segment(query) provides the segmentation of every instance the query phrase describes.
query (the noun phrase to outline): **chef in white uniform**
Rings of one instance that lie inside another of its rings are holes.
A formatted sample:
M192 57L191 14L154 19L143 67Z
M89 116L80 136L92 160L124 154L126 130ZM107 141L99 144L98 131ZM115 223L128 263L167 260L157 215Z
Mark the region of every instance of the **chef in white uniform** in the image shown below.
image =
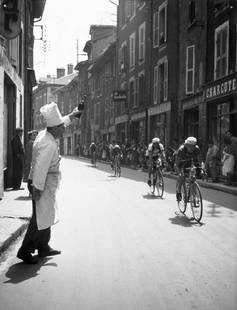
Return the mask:
M73 119L81 113L76 107L69 115L62 117L60 112L56 103L52 102L41 107L40 111L46 122L47 128L39 133L34 142L31 167L28 184L32 194L33 210L33 214L24 239L22 244L16 256L28 264L34 264L38 262L38 258L36 256L32 256L35 250L38 250L38 256L42 257L60 254L62 252L60 251L52 249L49 245L51 226L58 222L58 211L57 207L56 194L59 184L61 176L59 168L60 158L57 139L62 137L65 127L69 125Z

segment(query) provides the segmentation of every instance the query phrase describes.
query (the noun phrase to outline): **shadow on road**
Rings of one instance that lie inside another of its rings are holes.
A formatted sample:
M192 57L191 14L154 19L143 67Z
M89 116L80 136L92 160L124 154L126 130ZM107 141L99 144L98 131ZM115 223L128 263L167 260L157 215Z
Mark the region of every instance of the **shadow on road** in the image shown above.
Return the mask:
M184 215L180 214L176 214L176 216L172 218L169 218L169 220L172 224L177 225L179 225L185 227L199 226L203 226L205 224L201 223L198 223L192 219L191 219Z
M145 199L152 200L157 199L162 200L164 199L156 195L150 194L152 193L146 193L148 194L141 196Z
M33 199L29 196L20 196L14 199L15 200L23 201L27 200L29 200Z
M37 276L39 271L42 266L50 266L55 267L58 265L55 263L48 263L49 260L53 258L50 257L45 257L47 258L40 259L38 264L32 265L25 264L22 262L11 265L5 275L5 276L10 279L2 283L8 283L17 284L24 281Z

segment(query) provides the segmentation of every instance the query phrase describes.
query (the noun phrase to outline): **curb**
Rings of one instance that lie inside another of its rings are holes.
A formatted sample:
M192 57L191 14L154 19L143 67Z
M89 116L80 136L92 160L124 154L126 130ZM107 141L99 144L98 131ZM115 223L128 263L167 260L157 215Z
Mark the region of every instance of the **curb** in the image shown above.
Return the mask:
M28 222L24 222L13 232L10 235L1 245L0 248L0 256L5 252L14 241L23 233L28 225Z

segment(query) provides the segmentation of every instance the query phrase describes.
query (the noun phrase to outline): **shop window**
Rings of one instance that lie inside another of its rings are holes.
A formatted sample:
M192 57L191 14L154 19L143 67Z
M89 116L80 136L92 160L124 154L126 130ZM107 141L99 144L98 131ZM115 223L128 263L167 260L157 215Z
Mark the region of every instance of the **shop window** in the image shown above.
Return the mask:
M193 44L192 46L188 46L186 50L186 94L193 94L194 92L194 84L195 66L195 47Z
M159 45L160 45L164 44L167 40L167 1L166 1L159 7L158 16L158 39Z
M219 26L215 31L215 51L214 74L214 78L215 80L225 76L228 75L228 67L229 61L228 57L229 49L229 21L226 21L226 22Z
M159 38L158 23L158 11L154 13L153 16L153 47L157 47L159 44L159 40L158 42Z
M129 48L129 55L130 65L130 69L134 68L135 64L135 33L134 33L130 35L129 42L130 43Z
M143 63L145 59L145 24L146 26L145 21L139 28L139 64Z

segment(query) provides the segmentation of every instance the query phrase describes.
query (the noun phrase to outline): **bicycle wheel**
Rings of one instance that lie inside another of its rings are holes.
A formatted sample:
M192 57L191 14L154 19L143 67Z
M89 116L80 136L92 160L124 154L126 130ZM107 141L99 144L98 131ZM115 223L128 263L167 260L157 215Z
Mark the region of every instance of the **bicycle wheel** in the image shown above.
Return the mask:
M117 174L119 178L121 175L121 167L119 163L117 166Z
M155 186L157 190L158 196L162 198L163 197L164 189L164 181L163 176L161 172L162 171L158 171L156 181Z
M114 176L118 175L117 174L117 162L115 160L114 165Z
M152 194L155 194L157 179L157 171L153 171L152 176L153 183L152 184L152 191L151 189Z
M195 182L194 182L191 187L190 190L190 202L191 208L193 215L194 219L198 222L201 220L203 212L203 205L201 193L200 189L197 183Z
M187 206L187 197L186 199L187 195L186 186L185 184L182 184L181 189L181 193L182 197L181 201L178 201L178 205L180 212L184 214L186 210Z

